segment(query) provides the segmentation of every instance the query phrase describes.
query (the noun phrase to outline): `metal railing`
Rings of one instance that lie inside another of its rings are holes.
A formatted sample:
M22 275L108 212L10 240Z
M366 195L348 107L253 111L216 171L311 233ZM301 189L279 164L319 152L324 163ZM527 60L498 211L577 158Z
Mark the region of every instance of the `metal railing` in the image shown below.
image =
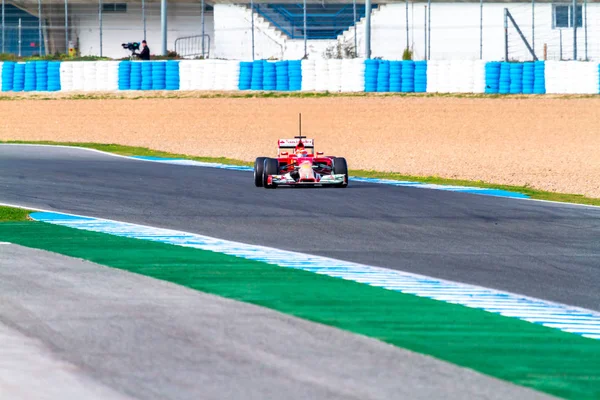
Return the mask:
M196 57L200 56L206 59L210 57L210 52L211 42L210 35L206 34L201 35L197 35L177 38L175 41L175 51L179 56L184 57Z

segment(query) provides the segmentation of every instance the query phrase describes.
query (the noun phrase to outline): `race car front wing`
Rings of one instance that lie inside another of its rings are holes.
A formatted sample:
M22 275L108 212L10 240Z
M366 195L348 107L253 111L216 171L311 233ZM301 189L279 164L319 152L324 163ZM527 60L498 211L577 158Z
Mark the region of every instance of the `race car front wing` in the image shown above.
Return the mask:
M297 181L292 178L288 177L284 175L268 175L268 183L276 185L301 186L317 186L338 185L346 183L346 176L343 174L333 174L331 175L325 175L321 176L320 180L315 182L311 181Z

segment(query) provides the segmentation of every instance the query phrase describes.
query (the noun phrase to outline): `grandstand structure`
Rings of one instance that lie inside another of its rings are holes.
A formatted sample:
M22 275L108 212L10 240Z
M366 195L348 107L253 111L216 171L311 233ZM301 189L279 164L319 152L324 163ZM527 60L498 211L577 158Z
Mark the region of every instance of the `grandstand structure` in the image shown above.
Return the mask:
M125 0L114 2L103 0L5 0L2 33L0 40L1 51L25 56L34 54L65 53L72 47L81 55L100 55L112 58L126 58L129 54L120 44L147 39L153 54L160 54L168 50L189 58L211 58L245 60L263 59L340 58L370 58L401 59L408 51L414 60L434 59L502 60L506 58L523 61L533 58L527 46L531 47L538 59L572 59L576 45L578 59L600 60L600 4L597 0L569 2L541 0L505 1L414 1L373 0L370 16L370 35L367 35L365 3L345 0L308 1L288 0L215 0ZM505 8L519 26L519 33L511 23L505 32ZM370 42L370 54L365 53Z

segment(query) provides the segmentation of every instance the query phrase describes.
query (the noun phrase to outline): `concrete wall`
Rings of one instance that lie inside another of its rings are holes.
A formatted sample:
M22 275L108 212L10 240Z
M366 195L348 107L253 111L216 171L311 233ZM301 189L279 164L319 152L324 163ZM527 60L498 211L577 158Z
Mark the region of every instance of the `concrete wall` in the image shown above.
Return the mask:
M129 52L121 48L121 43L143 40L143 26L141 4L129 3L127 13L103 13L103 55L112 58L120 58L128 56ZM69 10L73 20L74 29L72 34L79 39L79 47L82 55L100 55L100 38L99 33L98 10L97 6L79 5L74 3ZM168 50L175 50L175 40L179 37L197 35L201 34L201 10L199 4L184 4L170 3L168 10ZM161 38L160 9L157 4L146 7L146 22L147 40L152 54L161 54ZM214 51L214 21L212 12L205 12L205 33L211 36L211 55Z

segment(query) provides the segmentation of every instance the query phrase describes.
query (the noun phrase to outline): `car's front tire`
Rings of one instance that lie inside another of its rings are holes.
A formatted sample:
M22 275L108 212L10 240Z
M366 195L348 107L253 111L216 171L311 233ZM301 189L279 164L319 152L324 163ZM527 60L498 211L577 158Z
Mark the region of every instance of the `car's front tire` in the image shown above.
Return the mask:
M255 159L254 170L254 182L256 187L263 187L264 162L265 158L266 157L259 157Z
M268 183L268 175L279 175L279 162L277 159L269 158L265 158L264 162L263 175L263 186L267 189L275 189L277 185Z
M348 169L346 159L341 157L337 157L333 159L333 170L334 174L338 175L339 174L343 174L345 177L345 182L336 186L337 187L344 188L348 186Z

